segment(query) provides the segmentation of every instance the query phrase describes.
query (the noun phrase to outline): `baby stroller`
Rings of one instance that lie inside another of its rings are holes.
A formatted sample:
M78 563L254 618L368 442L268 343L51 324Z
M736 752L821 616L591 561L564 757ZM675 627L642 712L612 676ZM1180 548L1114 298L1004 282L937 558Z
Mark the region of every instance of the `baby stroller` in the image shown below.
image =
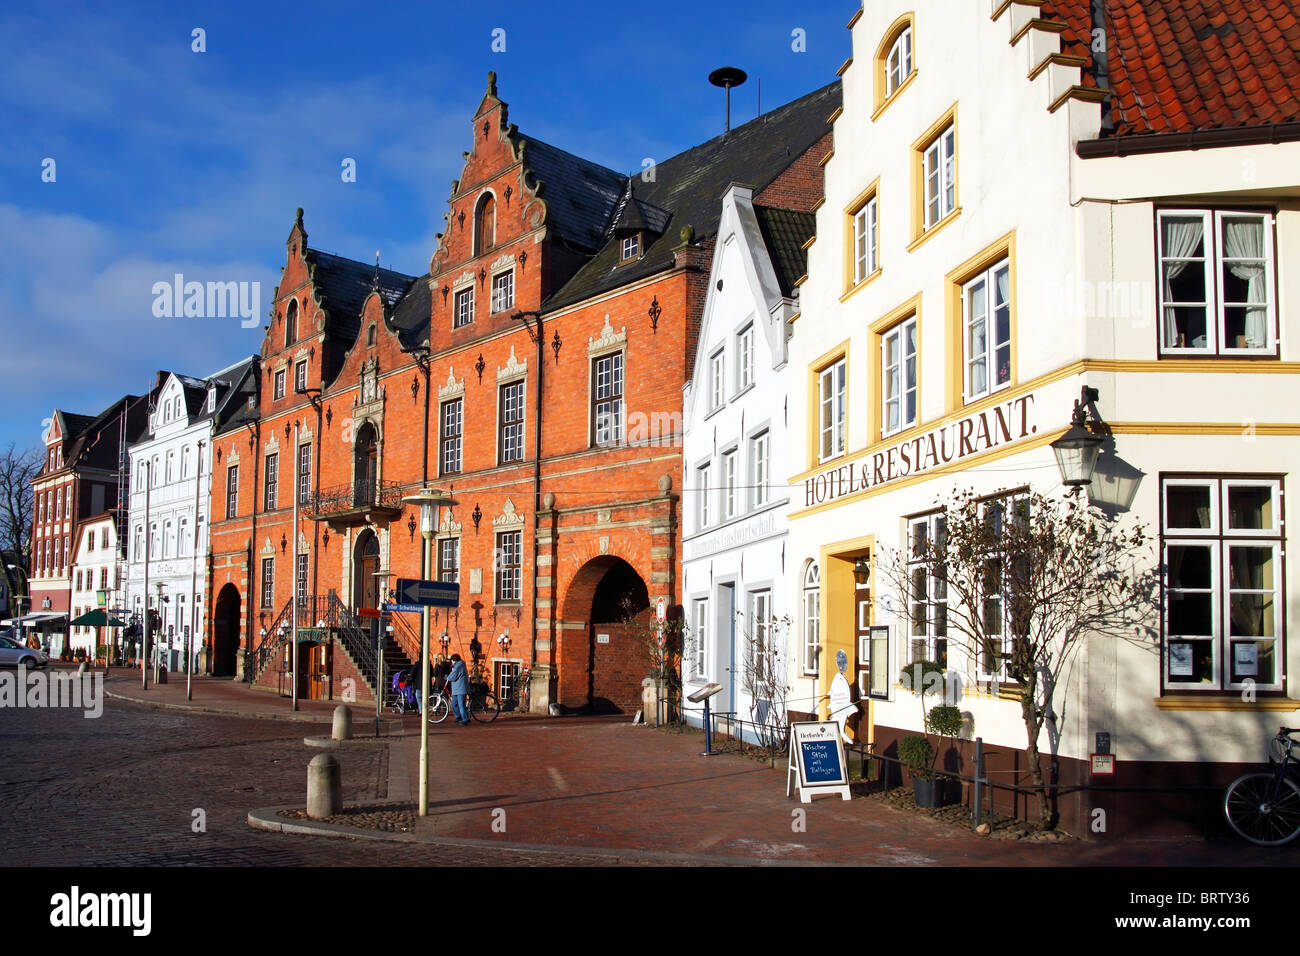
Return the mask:
M392 697L392 710L398 714L410 712L419 712L415 692L415 686L414 673L412 669L405 669L394 672L391 683Z

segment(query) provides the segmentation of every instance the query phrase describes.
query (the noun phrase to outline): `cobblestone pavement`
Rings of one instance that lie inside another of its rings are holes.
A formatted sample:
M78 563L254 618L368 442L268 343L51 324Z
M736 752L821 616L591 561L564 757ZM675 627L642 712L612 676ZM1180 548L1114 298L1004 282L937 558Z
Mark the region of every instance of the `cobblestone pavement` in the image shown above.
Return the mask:
M87 719L71 709L0 709L0 824L6 865L147 866L438 866L442 865L549 866L618 865L626 860L487 848L406 845L337 838L312 838L259 831L248 827L247 812L253 806L304 802L307 761L320 751L302 745L305 733L328 733L328 726L159 710L108 699L100 719ZM388 745L338 751L347 803L375 800L388 794ZM206 832L192 832L195 809L204 811Z

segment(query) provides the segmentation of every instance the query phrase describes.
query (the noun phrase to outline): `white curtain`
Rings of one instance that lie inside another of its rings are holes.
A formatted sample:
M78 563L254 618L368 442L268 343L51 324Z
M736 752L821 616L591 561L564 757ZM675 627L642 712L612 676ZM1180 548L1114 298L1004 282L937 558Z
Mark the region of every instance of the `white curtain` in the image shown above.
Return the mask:
M1162 234L1163 254L1165 258L1185 258L1194 254L1203 239L1204 231L1203 221L1199 219L1192 220L1164 219L1162 223ZM1174 298L1172 283L1191 263L1165 261L1163 265L1164 271L1164 297L1166 302ZM1174 311L1166 305L1162 325L1165 348L1177 347L1177 329Z
M1264 348L1268 345L1267 322L1267 293L1265 276L1263 223L1259 220L1239 220L1225 219L1223 223L1224 256L1228 258L1237 259L1260 260L1256 262L1238 262L1228 266L1232 275L1247 282L1246 300L1252 304L1246 308L1245 333L1247 348Z

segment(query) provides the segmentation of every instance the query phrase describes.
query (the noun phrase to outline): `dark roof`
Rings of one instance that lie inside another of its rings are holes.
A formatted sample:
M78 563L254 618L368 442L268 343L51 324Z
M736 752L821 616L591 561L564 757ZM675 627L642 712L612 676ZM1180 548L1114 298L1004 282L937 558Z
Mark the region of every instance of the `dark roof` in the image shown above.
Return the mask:
M539 196L548 204L547 226L560 238L585 250L592 251L603 245L608 222L624 191L626 178L621 174L518 132L517 136L524 146L523 161L525 168L531 171L538 186Z
M428 327L431 315L431 292L429 286L429 273L411 283L406 292L399 300L393 309L389 322L390 326L397 332L399 340L403 348L413 348L428 338Z
M97 416L91 416L65 412L58 412L63 422L63 432L62 439L66 442L72 441L82 433L94 422Z
M309 248L304 251L311 269L311 278L327 314L326 337L342 347L325 350L325 356L336 356L333 364L341 364L342 357L355 341L361 326L361 310L378 277L378 290L388 306L394 305L415 279L407 275L336 255ZM339 371L338 367L324 367L322 371L324 381L332 381Z
M782 295L790 296L794 288L794 283L807 272L807 252L803 247L815 233L816 217L814 213L763 206L755 204L754 209L762 237L772 261Z
M229 383L230 387L223 392L219 391L216 411L213 417L215 435L221 435L258 420L260 413L258 402L254 401L251 409L247 400L251 397L256 399L259 393L260 375L260 360L258 356L251 356L231 368L215 373L213 377Z
M827 120L842 100L839 80L656 165L654 183L637 182L636 197L642 212L661 210L661 235L648 242L639 261L621 266L619 243L606 241L598 253L543 305L546 311L553 310L673 267L673 248L680 243L680 230L690 224L700 242L716 233L723 195L733 182L751 183L757 195L799 157L832 129Z
M1300 22L1293 0L1107 0L1108 69L1116 136L1173 133L1300 121ZM1091 0L1047 0L1040 15L1067 24L1062 40L1063 51L1090 59ZM1084 85L1097 86L1090 69L1085 69Z

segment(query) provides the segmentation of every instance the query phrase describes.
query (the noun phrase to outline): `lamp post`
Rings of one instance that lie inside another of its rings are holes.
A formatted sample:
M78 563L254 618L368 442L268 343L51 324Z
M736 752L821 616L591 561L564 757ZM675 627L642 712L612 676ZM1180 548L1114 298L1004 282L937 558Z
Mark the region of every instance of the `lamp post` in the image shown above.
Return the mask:
M428 709L430 674L429 667L430 623L429 606L423 606L421 618L421 698L424 705L421 715L421 737L418 816L427 816L428 798ZM457 503L438 489L425 488L418 494L402 498L404 502L420 507L420 526L423 539L421 566L421 580L427 580L432 560L432 542L437 526L438 508L443 505L453 506Z
M384 679L384 663L383 650L385 635L384 629L379 624L380 619L376 622L376 699L375 736L380 737L380 725L382 714L382 706ZM378 599L376 603L380 609L387 603L387 578L391 577L392 573L384 568L373 572L379 590Z
M1063 484L1071 488L1073 494L1079 494L1083 487L1091 483L1103 438L1093 433L1086 428L1088 403L1095 403L1099 396L1098 390L1084 385L1081 390L1080 398L1075 401L1071 419L1071 426L1062 437L1051 443L1061 475Z

